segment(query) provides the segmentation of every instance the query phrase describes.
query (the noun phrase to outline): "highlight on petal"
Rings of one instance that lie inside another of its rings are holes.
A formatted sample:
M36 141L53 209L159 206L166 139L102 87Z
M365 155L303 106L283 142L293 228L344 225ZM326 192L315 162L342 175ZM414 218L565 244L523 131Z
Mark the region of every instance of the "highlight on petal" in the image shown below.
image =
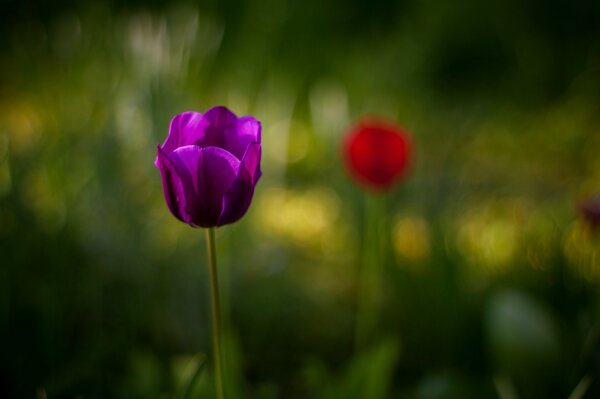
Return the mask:
M182 177L183 184L191 188L191 194L188 198L188 210L192 217L192 224L201 227L209 227L217 225L218 220L222 210L222 198L232 185L238 172L240 161L231 154L221 148L213 147L184 146L174 151L170 157L177 169L178 174Z
M173 151L178 148L183 146L195 144L202 141L205 135L205 130L209 123L201 113L190 111L188 111L175 116L171 121L169 129L169 133L162 147L162 149L168 153Z
M261 143L261 123L257 119L252 116L245 116L238 119L237 124L237 133L239 137L247 138L250 142L257 143Z
M261 147L260 143L252 143L247 149L240 164L237 176L228 191L224 194L223 201L222 211L218 221L218 226L232 223L238 220L247 212L252 200L255 186L262 174L260 169Z
M253 143L248 146L246 151L242 159L241 163L241 167L245 167L250 175L253 184L256 184L262 173L260 169L260 164L262 149L261 143Z

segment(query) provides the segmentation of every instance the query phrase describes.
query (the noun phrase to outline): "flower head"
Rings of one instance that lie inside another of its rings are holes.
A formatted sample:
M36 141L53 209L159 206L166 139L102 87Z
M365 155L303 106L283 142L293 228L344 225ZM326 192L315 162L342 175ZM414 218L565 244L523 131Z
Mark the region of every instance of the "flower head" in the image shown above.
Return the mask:
M375 120L363 120L351 128L343 144L343 155L348 171L361 184L371 189L378 191L388 190L405 175L410 161L411 149L410 143L406 132L400 128L383 121Z
M255 186L261 175L260 165L261 155L261 123L252 116L238 117L225 107L220 106L212 108L203 114L195 112L186 112L176 115L171 121L168 135L162 146L158 146L158 151L155 163L161 174L164 193L168 207L173 215L180 220L194 227L214 227L232 223L240 219L249 208L253 195Z

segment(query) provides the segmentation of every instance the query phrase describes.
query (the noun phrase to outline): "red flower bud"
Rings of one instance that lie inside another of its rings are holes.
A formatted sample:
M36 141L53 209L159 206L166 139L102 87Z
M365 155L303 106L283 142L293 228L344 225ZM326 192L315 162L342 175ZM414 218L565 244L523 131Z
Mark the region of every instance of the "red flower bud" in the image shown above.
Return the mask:
M383 121L365 119L352 127L348 133L343 143L343 156L348 171L359 183L368 188L377 191L383 191L391 189L391 187L405 176L411 159L411 146L407 134L403 129Z

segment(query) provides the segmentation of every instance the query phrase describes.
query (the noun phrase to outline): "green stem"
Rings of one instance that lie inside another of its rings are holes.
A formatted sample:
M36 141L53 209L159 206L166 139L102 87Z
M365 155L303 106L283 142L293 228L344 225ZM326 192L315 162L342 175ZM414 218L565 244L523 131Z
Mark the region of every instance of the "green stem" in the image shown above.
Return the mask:
M222 332L218 282L215 243L215 228L207 228L206 233L209 267L211 301L212 329L213 341L213 350L217 398L224 399L222 351Z
M379 321L381 309L382 285L383 271L380 253L381 247L380 237L381 215L383 199L367 194L365 201L365 233L363 237L362 260L358 275L357 309L355 339L355 347L358 352L371 343Z

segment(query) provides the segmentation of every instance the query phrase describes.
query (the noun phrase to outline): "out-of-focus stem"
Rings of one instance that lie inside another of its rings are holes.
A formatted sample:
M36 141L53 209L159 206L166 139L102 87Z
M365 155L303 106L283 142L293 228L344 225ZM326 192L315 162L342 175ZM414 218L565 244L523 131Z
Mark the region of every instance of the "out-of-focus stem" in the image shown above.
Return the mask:
M357 289L357 308L355 338L355 349L359 351L365 348L373 338L380 318L382 289L383 267L380 254L381 248L379 229L382 215L381 209L384 198L367 195L365 199L365 218L364 222L365 230L362 249L362 260L358 274Z

